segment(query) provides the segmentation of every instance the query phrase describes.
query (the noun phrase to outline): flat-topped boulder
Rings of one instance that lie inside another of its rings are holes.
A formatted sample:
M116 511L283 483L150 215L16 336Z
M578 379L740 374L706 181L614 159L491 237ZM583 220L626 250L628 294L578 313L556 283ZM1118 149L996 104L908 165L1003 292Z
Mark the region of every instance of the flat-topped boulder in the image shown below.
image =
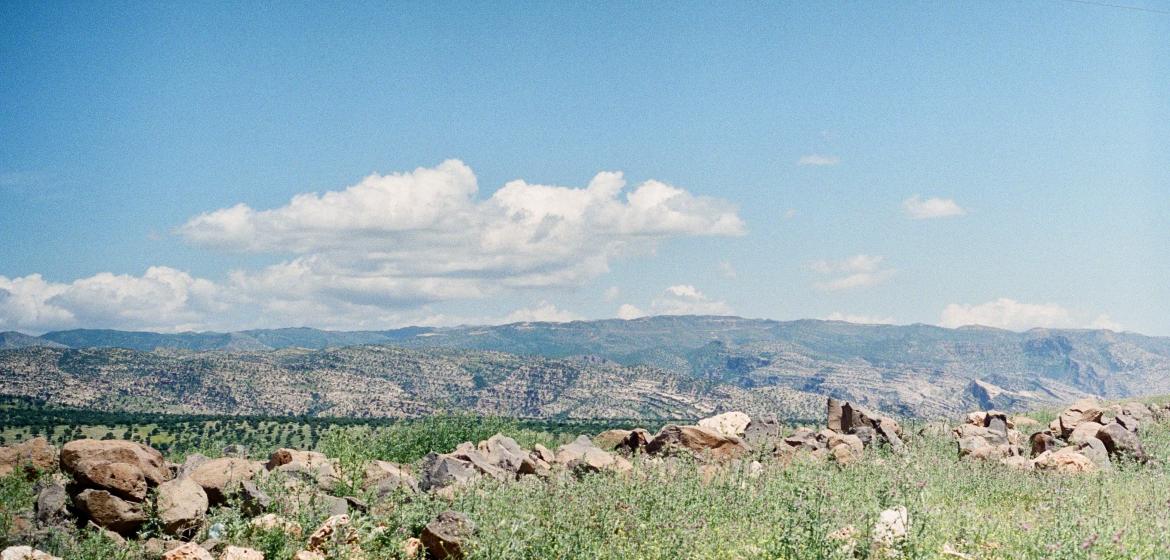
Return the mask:
M57 468L59 460L57 450L43 437L37 437L14 445L0 448L0 478L6 477L18 469L25 469L30 476L40 472L48 472Z
M672 424L663 427L657 435L646 446L646 452L651 455L667 455L684 453L699 459L707 459L720 462L741 458L750 452L750 449L742 439L699 426L681 426Z
M94 464L103 462L112 463L123 463L131 466L141 472L144 479L150 486L156 486L172 478L171 472L160 452L148 446L135 442L123 440L104 440L82 439L69 442L62 447L60 454L60 465L63 471L76 477L83 463Z

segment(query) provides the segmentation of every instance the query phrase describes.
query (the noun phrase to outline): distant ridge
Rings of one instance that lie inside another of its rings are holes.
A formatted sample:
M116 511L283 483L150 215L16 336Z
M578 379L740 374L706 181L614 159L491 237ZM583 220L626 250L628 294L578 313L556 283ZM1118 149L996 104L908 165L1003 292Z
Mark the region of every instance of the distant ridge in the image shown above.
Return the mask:
M1024 333L984 327L951 329L928 325L865 325L823 320L776 321L716 316L660 316L631 320L608 320L342 332L303 328L168 334L106 330L57 331L40 337L6 336L23 348L0 351L0 394L51 395L58 386L79 387L97 381L112 383L111 372L139 372L106 390L154 404L156 395L143 385L158 375L161 384L178 367L191 391L211 391L203 400L206 410L230 410L246 401L265 402L287 392L272 380L288 379L314 394L335 396L347 402L338 414L416 414L447 404L488 413L495 408L521 415L609 413L694 407L729 407L781 403L805 406L830 394L908 416L946 415L968 407L1022 409L1061 404L1087 395L1113 398L1170 393L1170 339L1101 330L1034 329ZM361 411L362 399L345 397L348 391L366 395L372 389L396 396L398 405ZM421 389L420 371L451 377L444 393ZM254 394L232 396L225 406L214 394L229 394L226 379L253 387ZM38 345L70 348L50 356L25 347ZM321 402L312 410L323 413L338 405ZM604 405L606 390L621 406ZM339 375L348 380L339 387L327 381ZM546 385L551 378L561 379L562 390ZM385 362L386 351L406 352ZM646 401L635 406L632 394Z
M7 331L5 332L0 332L0 349L11 349L31 347L56 347L63 348L65 346L47 339L37 337L14 331Z

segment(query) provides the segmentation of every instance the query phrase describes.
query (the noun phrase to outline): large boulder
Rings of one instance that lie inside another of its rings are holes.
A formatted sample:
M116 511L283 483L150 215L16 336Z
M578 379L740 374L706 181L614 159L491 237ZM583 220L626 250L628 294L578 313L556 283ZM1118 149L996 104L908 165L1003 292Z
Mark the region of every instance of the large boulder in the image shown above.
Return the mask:
M1104 410L1095 400L1086 398L1076 401L1064 410L1055 421L1059 428L1060 438L1068 439L1079 425L1088 422L1100 423Z
M458 445L449 455L470 465L473 469L479 473L501 481L505 481L516 477L515 473L506 470L497 466L490 460L480 452L476 446L469 442L465 442Z
M364 488L373 491L378 497L383 497L397 491L402 491L408 493L419 493L419 483L408 470L394 463L377 460L367 463L364 472Z
M74 502L80 512L98 526L122 535L132 534L146 522L148 517L141 503L126 501L105 490L85 489L74 497Z
M601 432L592 438L593 443L598 447L604 450L613 450L625 440L630 434L632 430L614 429Z
M1092 438L1096 438L1098 432L1104 425L1091 421L1086 421L1077 425L1067 437L1068 443L1073 444L1080 444Z
M264 554L258 550L234 546L227 546L217 560L265 560Z
M525 450L513 439L502 434L495 434L488 439L479 443L477 447L479 454L485 458L488 463L510 473L515 477L523 471L530 472L534 470L531 465L526 466L525 463L531 463L530 453Z
M454 485L461 485L473 482L479 476L469 463L444 454L438 454L432 452L422 459L419 470L419 486L421 490L426 491L443 488Z
M189 478L179 478L162 484L157 488L156 507L156 514L163 530L168 534L180 536L186 535L197 528L203 520L209 506L209 498L202 486Z
M876 439L883 441L896 451L904 449L903 433L901 426L893 419L866 408L830 397L827 401L827 428L835 432L849 434L864 428L871 430ZM862 437L864 443L871 441L875 438Z
M605 451L596 446L588 436L582 435L571 443L560 446L557 450L555 457L555 462L575 470L596 471L608 470L620 472L626 472L632 469L632 465L622 457Z
M1067 474L1077 474L1097 471L1098 467L1090 458L1078 451L1073 447L1067 447L1054 451L1046 451L1032 461L1037 470L1050 471Z
M68 496L65 486L57 482L52 482L40 489L36 497L35 514L37 523L42 526L55 525L64 521L68 518Z
M782 437L782 426L775 414L766 414L753 418L745 430L743 438L747 444L755 448L760 448L769 445L773 445L779 442Z
M1046 431L1041 431L1031 435L1029 439L1031 454L1032 457L1037 457L1047 451L1055 451L1064 445L1050 432Z
M728 461L742 457L750 452L750 448L740 438L697 426L680 426L671 424L663 427L653 440L646 445L646 453L653 455L667 455L683 453L702 459L708 459L718 462Z
M28 475L32 476L39 472L47 472L55 469L58 463L58 454L55 448L43 437L37 437L9 447L0 447L0 478L6 477L19 468L25 469Z
M125 499L139 502L145 499L147 492L147 483L144 473L138 466L123 462L113 462L97 459L86 459L71 465L71 473L75 479L82 487L107 490L112 494Z
M476 528L475 524L463 513L448 510L441 513L425 526L420 538L429 559L438 560L454 559L463 559L468 539L474 535Z
M627 454L632 454L641 450L653 439L653 435L643 428L637 428L629 431L626 437L615 447L615 451Z
M864 451L864 446L860 438L852 434L834 434L828 438L828 445L830 453L836 462L843 465L851 464L861 459Z
M203 488L211 505L223 504L232 493L238 490L242 482L250 480L263 470L263 464L245 459L230 457L225 457L206 461L191 472L189 478Z
M1142 463L1146 463L1149 459L1137 435L1117 422L1114 422L1100 428L1096 436L1104 445L1111 457L1122 457Z
M214 560L213 556L207 550L195 543L187 543L172 549L164 554L162 560Z
M746 429L751 422L751 418L744 412L733 411L702 419L698 423L699 426L729 436L741 437L745 435Z
M137 468L150 486L156 486L172 478L172 474L160 452L143 444L124 440L101 440L83 439L69 442L62 447L60 454L60 464L63 471L75 476L79 465L84 462L97 463L97 462L124 463Z
M299 478L305 481L316 485L323 490L330 490L336 486L338 479L334 465L332 460L322 453L313 451L303 451L285 448L281 448L272 453L265 468L270 471L275 471Z

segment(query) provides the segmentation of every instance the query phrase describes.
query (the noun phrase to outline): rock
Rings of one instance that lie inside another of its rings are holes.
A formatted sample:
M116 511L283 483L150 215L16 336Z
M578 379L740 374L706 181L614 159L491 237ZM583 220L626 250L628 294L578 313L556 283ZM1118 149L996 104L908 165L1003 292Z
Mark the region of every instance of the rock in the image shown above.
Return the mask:
M739 458L750 452L750 448L738 437L723 434L703 427L689 426L667 425L646 445L646 452L651 455L685 453L701 459L708 459L721 462Z
M195 543L186 543L167 552L163 556L163 560L214 560L213 556L207 550Z
M333 489L339 481L332 461L323 453L311 451L302 451L285 448L281 448L272 453L265 468L270 471L276 471L296 476L316 485L323 490L329 491Z
M141 504L127 501L117 497L104 490L86 489L74 497L74 503L83 514L98 526L120 534L129 534L134 532L147 520L147 516Z
M795 448L801 450L814 451L826 448L826 442L817 438L817 433L810 429L805 427L798 428L790 435L783 440L787 447Z
M777 442L781 439L782 431L782 426L777 418L775 414L765 414L752 419L745 430L743 438L746 443L754 447L760 447L767 444Z
M488 439L478 443L478 453L485 458L489 464L512 474L514 479L524 467L524 463L530 461L529 453L525 450L513 439L502 434L495 434Z
M248 548L237 547L228 545L219 557L219 560L265 560L264 554L257 550Z
M1137 435L1118 423L1114 422L1102 427L1097 433L1097 437L1104 445L1111 457L1123 457L1145 464L1149 459Z
M1097 432L1103 427L1100 423L1089 421L1078 424L1072 431L1067 438L1069 444L1078 444L1082 443L1088 439L1096 438Z
M740 437L744 435L747 427L751 422L751 418L744 412L733 411L702 419L698 422L698 426L712 430L723 435L730 436Z
M1062 446L1060 443L1049 431L1043 431L1032 434L1029 439L1030 442L1031 456L1035 458L1046 451L1054 451Z
M179 466L175 477L181 477L188 476L198 467L210 460L209 458L201 454L196 453L187 456L183 464Z
M551 464L551 463L555 462L555 453L539 443L534 445L531 454L535 457L539 458L544 461Z
M271 513L254 518L250 522L251 527L265 531L281 531L295 538L300 538L302 531L300 525Z
M232 457L236 458L247 459L249 451L247 447L239 444L232 444L225 446L222 450L222 456L227 457Z
M248 480L241 482L238 495L241 500L241 508L244 513L252 516L259 515L271 507L272 503L272 498L257 486L254 481Z
M474 533L476 529L475 525L465 514L449 510L441 513L433 520L425 526L420 539L428 557L433 560L460 559L464 557L464 547L467 541Z
M1075 402L1064 410L1056 420L1059 427L1059 432L1061 438L1068 439L1071 435L1076 427L1085 422L1095 422L1100 423L1104 411L1094 399L1082 399Z
M364 471L364 489L373 491L380 497L386 496L396 491L402 491L409 494L419 492L419 483L409 472L401 466L390 462L375 460L367 464Z
M450 456L430 453L421 461L419 484L420 489L424 491L442 488L457 484L467 484L475 480L478 475L469 463Z
M908 513L905 507L899 506L895 508L885 510L880 513L871 533L872 542L879 548L892 548L905 539L908 532L909 522Z
M179 478L164 483L158 486L156 504L156 514L163 529L167 534L178 536L187 535L197 529L204 519L209 505L209 500L207 494L199 484L188 478Z
M984 422L983 426L990 431L1004 434L1006 436L1010 427L1008 421L1006 414L996 411L987 411L984 415Z
M987 413L983 411L975 411L967 414L966 419L966 424L975 426L984 427Z
M573 442L563 445L558 448L555 459L557 463L567 466L573 469L590 471L594 472L604 470L625 471L629 465L628 461L613 454L606 452L594 445L589 437L582 435Z
M1032 428L1040 425L1040 422L1027 416L1015 416L1011 419L1016 429Z
M1094 437L1087 439L1076 447L1078 452L1090 459L1096 465L1099 470L1111 470L1112 466L1107 449L1101 440Z
M211 505L217 505L225 503L230 495L238 490L242 482L250 480L263 468L260 463L238 458L226 457L206 461L189 474L189 478L203 488Z
M1032 471L1035 467L1031 459L1021 456L1011 456L1000 459L1000 463L1003 465L1016 470L1027 471Z
M903 434L901 426L891 418L882 415L863 407L857 406L845 401L841 401L830 397L827 401L827 428L835 432L847 434L854 433L855 429L865 427L872 429L874 434L896 451L902 450L904 446L902 439Z
M164 539L153 537L143 541L142 546L145 558L161 558L168 552L183 545L183 542L171 539Z
M631 454L641 450L654 438L648 431L642 428L637 428L629 431L625 439L616 446L615 451L627 454Z
M147 491L147 483L144 473L136 466L130 463L118 462L96 459L86 459L71 465L71 473L75 479L82 487L106 490L119 497L132 501L140 502L145 499Z
M103 440L82 439L69 442L62 447L60 455L60 463L62 470L69 474L76 476L78 465L83 462L94 462L125 463L137 468L143 475L149 485L154 486L171 479L171 472L160 452L150 447L134 442L122 440Z
M65 487L60 483L52 482L40 490L37 495L35 507L35 514L37 523L42 526L54 525L66 520L68 516L67 506L68 496Z
M592 441L594 445L604 450L611 451L615 449L620 444L630 435L631 430L611 429L602 432L593 437Z
M1099 468L1090 459L1072 447L1066 447L1056 451L1046 451L1032 461L1037 470L1052 471L1067 474L1076 474L1094 472Z
M33 548L29 546L13 546L0 551L0 560L62 560L59 558L49 554Z
M57 450L43 437L37 437L12 446L0 447L0 478L6 477L18 469L24 469L29 477L36 476L38 472L49 472L56 468L59 460Z
M860 439L856 435L848 434L834 434L828 441L828 445L831 453L835 461L840 464L845 465L853 463L861 459L864 451L864 446Z
M323 553L333 545L349 546L356 542L356 534L350 526L350 519L348 515L341 514L330 517L315 531L309 536L307 550Z
M470 465L476 472L493 478L497 480L504 481L515 478L515 473L510 472L495 465L474 446L469 442L462 443L452 452L449 455Z

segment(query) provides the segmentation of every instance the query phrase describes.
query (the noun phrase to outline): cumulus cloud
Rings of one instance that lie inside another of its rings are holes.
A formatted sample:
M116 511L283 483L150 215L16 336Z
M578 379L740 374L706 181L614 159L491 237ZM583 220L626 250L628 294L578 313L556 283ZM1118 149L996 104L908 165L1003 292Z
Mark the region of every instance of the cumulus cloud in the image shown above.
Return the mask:
M917 194L903 201L902 205L905 212L911 219L931 219L964 215L967 212L952 199L947 199L934 197L923 199Z
M809 154L800 157L797 163L802 166L832 166L840 164L840 158L836 156L816 154Z
M621 319L628 320L634 319L646 316L647 314L637 307L627 303L620 306L617 311L617 317Z
M568 322L582 319L582 317L569 311L560 309L548 302L542 302L537 305L532 307L519 309L513 312L503 319L502 323L531 322Z
M1085 320L1082 316L1060 305L1052 303L1024 303L1008 298L1000 298L993 301L975 305L963 304L949 304L941 312L939 325L952 328L969 325L980 325L1018 331L1034 328L1101 328L1113 330L1121 330L1121 326L1110 319L1108 315L1100 315L1091 320Z
M884 282L894 275L895 270L883 267L884 257L860 254L838 261L819 260L808 264L808 269L822 276L833 276L831 278L813 283L814 287L823 291L840 291L868 287L880 284Z
M448 160L435 167L387 175L372 175L349 187L329 192L296 194L285 206L259 210L243 203L194 216L174 231L187 242L211 250L275 255L280 261L264 268L235 270L219 281L200 279L170 267L153 267L141 276L102 274L65 283L48 282L38 275L15 278L0 277L0 327L36 331L77 326L168 330L215 327L240 328L264 321L269 325L310 325L334 328L374 328L432 319L428 304L488 297L536 288L578 286L607 272L614 259L651 253L663 241L686 236L738 236L746 232L736 208L724 200L697 195L654 179L629 187L620 172L600 172L584 188L511 181L484 198L472 169L458 160ZM541 304L522 316L560 320L570 316Z
M850 314L838 312L834 312L824 318L830 321L840 321L859 324L895 324L893 317L882 317L867 315Z
M733 314L731 307L725 302L721 300L713 300L692 285L683 284L671 286L665 289L663 293L652 301L651 308L657 315L729 315Z

